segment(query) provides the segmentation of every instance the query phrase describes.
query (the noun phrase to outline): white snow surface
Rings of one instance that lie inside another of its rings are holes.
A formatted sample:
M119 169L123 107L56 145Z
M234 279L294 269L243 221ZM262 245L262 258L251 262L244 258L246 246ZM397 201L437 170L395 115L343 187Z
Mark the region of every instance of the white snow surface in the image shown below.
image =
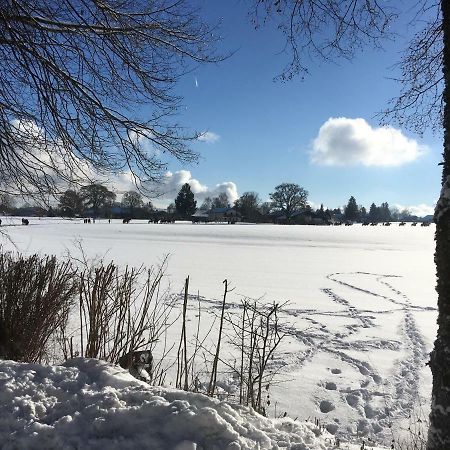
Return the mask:
M322 450L334 448L334 438L325 431L321 431L311 423L303 423L289 419L268 419L254 412L251 408L233 405L209 398L201 394L153 387L137 380L120 368L95 359L74 358L61 366L46 366L0 360L0 449L5 450L128 450L150 449L155 450L226 450L263 449ZM357 449L355 444L345 448Z
M204 329L212 328L212 313L219 311L224 278L236 289L227 298L230 311L239 312L241 297L263 298L268 302L289 302L282 317L289 335L270 364L278 370L281 383L271 386L269 416L274 417L286 412L289 417L312 421L316 418L331 432L344 438L371 437L377 442L389 444L394 433L408 432L409 425L419 416L423 422L428 414L431 395L431 372L426 364L436 333L436 305L434 253L434 223L430 227L392 226L364 227L360 225L336 227L202 224L178 223L165 225L134 221L125 226L121 221L99 221L95 224L83 224L82 220L44 219L30 218L30 226L7 226L20 223L20 218L3 218L3 223L14 245L5 238L3 246L29 254L37 252L62 256L68 252L76 255L75 240L80 240L87 257L103 256L121 265L130 264L134 266L157 264L165 254L170 254L167 276L174 291L179 292L186 276L190 275L190 292L193 296L188 307L188 332L195 332L198 291ZM174 340L179 341L179 327L174 329ZM217 337L213 328L211 339Z

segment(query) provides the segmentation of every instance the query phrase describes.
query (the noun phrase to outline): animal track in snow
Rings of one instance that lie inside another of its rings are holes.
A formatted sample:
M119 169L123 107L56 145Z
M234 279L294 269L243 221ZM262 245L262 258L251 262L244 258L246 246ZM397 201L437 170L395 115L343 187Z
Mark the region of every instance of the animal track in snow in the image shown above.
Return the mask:
M329 285L320 290L330 301L329 306L319 310L308 308L284 308L281 314L288 319L293 319L293 324L283 324L280 329L306 348L295 352L287 350L282 356L271 362L279 372L287 375L300 367L308 369L308 365L321 351L341 363L330 367L327 378L318 381L321 396L315 405L322 413L328 414L338 407L347 407L360 418L356 421L359 433L389 435L391 422L397 417L408 417L412 412L418 396L420 379L419 373L428 357L424 340L415 321L414 314L434 308L414 306L408 297L394 286L395 275L391 275L362 272L332 273L326 277ZM377 351L389 352L393 362L390 374L378 372L376 363L371 360L371 354ZM329 414L326 426L331 424L335 433L349 433ZM208 306L216 309L220 308L220 301L200 298L200 302L206 302ZM388 328L391 321L393 325L389 337L379 333L380 325ZM196 309L198 304L197 297L192 297L192 310ZM242 305L230 302L227 307L241 309ZM350 372L348 380L344 373L347 365ZM395 328L400 315L400 327Z
M419 372L426 359L426 346L414 319L413 311L426 311L431 309L412 305L409 297L394 287L391 281L398 277L394 275L374 274L363 272L335 273L328 275L327 279L339 287L339 295L331 285L320 290L334 303L340 306L337 311L293 310L287 312L288 316L301 317L311 325L306 330L296 329L294 334L301 342L309 347L302 362L305 366L319 352L324 352L346 364L359 373L362 378L357 387L347 384L345 378L339 377L343 382L335 383L328 379L321 382L320 386L332 395L338 395L346 405L360 416L357 422L358 433L363 434L389 433L392 420L396 417L407 417L412 413L419 389ZM384 379L369 358L373 350L388 351L402 356L392 366L392 374ZM398 331L398 338L385 337L377 331L382 320L385 327L387 322L382 317L393 313L402 315L401 326ZM330 317L351 319L351 323L347 321L336 322L336 326L324 326L320 318ZM358 292L358 305L367 296L367 306L358 307L351 302L355 292ZM328 412L329 403L336 404L324 398L319 405L321 412ZM332 375L341 375L342 369L337 367L329 369ZM380 307L383 300L392 305L391 309ZM374 299L378 299L374 308L369 308ZM365 287L368 283L371 278L370 288ZM339 429L334 430L339 434Z

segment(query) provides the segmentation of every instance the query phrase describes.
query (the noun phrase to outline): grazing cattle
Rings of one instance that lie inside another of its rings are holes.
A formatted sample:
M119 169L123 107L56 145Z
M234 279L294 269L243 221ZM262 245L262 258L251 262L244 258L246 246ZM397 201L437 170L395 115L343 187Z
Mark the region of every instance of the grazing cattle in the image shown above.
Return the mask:
M130 223L131 219L129 218L124 218L123 220L123 224L127 224Z
M346 221L345 224L345 226L352 226L353 224L354 223L350 221Z
M389 222L385 222L384 221L383 226L389 226L392 224Z
M411 226L417 226L417 222L413 222L412 224L411 222Z
M377 222L374 222L370 223L370 226L377 226L378 223Z
M406 224L406 222L401 222L400 221L399 226L405 226Z
M426 227L430 225L430 222L422 222L421 225L422 227Z
M334 223L335 226L339 226L342 225L342 222L340 221Z
M369 224L369 222L367 221L365 221L361 224L364 226L368 226Z
M27 219L22 218L22 225L29 225L29 220Z

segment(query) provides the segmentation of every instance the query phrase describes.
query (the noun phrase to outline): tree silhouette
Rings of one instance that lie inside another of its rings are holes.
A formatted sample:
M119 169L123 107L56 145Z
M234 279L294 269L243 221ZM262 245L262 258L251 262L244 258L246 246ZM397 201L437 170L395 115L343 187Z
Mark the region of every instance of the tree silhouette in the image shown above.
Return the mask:
M275 191L269 194L274 208L284 213L287 221L290 221L293 213L301 209L306 207L307 203L308 192L297 184L291 183L283 183L275 187Z
M112 204L117 196L113 192L109 191L106 187L98 183L94 183L86 186L83 186L80 190L80 194L83 201L85 207L92 208L93 214L94 219L97 218L101 209Z
M260 215L259 207L261 202L260 203L259 195L255 192L244 192L239 199L236 200L235 205L236 210L247 220L256 220Z
M0 145L0 187L31 196L59 192L61 180L82 184L95 178L98 173L131 171L135 180L158 180L165 170L169 156L186 163L198 158L188 142L199 134L187 133L170 119L180 104L180 98L173 89L180 77L194 64L218 60L213 53L214 35L211 29L200 21L197 9L187 0L124 0L120 1L72 0L13 0L0 3Z
M347 220L352 221L357 221L359 216L359 209L355 199L353 196L351 196L344 210L344 216Z
M129 212L130 218L133 218L135 209L143 206L143 200L142 196L139 192L133 191L128 191L123 194L122 201L122 205L126 208L128 208Z
M189 183L185 183L182 187L177 196L175 200L175 204L176 212L183 218L188 219L191 215L195 213L196 209L196 203L193 192L191 190Z
M63 216L72 217L76 215L81 214L83 207L83 199L77 191L73 190L66 190L61 196L59 202L59 207Z

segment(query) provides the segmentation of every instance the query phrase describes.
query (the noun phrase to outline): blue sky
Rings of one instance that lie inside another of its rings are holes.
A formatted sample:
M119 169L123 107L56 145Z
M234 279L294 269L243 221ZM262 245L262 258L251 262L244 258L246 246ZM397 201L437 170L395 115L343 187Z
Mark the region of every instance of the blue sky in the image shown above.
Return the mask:
M425 133L423 138L404 130L385 135L376 130L379 125L375 114L386 106L389 99L398 93L399 86L389 78L396 76L391 66L398 61L408 35L401 26L397 29L402 35L394 42L386 42L383 51L367 48L352 61L340 61L336 63L314 62L310 67L311 73L303 82L299 77L287 83L274 82L273 78L279 74L288 60L288 55L280 54L284 43L282 35L271 24L258 32L252 28L246 9L247 2L236 0L204 0L203 13L208 22L221 24L218 50L223 52L234 51L233 55L221 63L199 67L182 79L176 91L184 97L179 122L197 131L208 131L212 142L198 142L193 147L202 155L199 164L188 167L175 163L170 165L171 174L177 174L172 183L174 187L185 181L190 181L200 197L225 189L239 195L246 191L257 191L265 201L276 185L285 182L298 183L310 192L309 199L316 204L322 203L330 207L343 206L353 194L358 203L368 207L372 201L378 204L385 201L392 205L414 206L425 205L432 207L439 193L440 175L441 136ZM352 144L345 140L347 132L361 134L365 144L350 151ZM347 121L330 121L323 130L313 158L314 142L321 128L331 118L347 118Z

